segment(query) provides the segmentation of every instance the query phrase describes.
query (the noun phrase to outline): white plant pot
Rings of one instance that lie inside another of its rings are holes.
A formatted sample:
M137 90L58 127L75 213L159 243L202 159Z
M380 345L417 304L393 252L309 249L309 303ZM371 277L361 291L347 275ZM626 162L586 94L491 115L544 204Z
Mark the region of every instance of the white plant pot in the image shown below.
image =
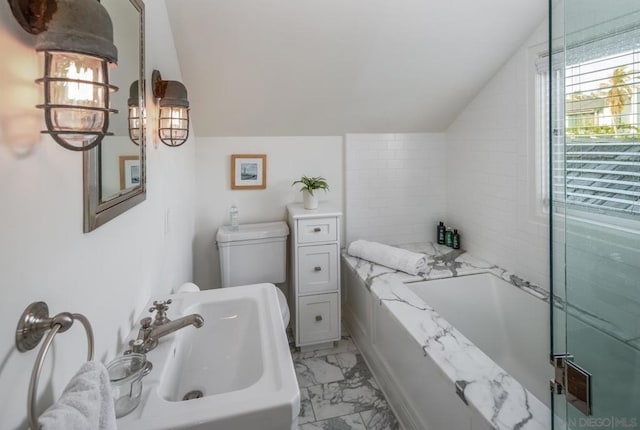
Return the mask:
M318 207L318 197L316 193L312 194L307 191L308 190L303 190L304 209L310 210L317 209Z

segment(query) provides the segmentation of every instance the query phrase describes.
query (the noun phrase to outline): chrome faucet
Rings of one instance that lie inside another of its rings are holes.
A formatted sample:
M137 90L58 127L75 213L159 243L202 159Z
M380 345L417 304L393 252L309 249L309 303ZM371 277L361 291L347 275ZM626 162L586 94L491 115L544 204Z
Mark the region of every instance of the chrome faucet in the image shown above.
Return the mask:
M164 318L162 323L157 317L155 321L150 317L143 318L140 322L141 326L139 330L137 339L130 341L130 352L146 353L152 350L158 345L158 341L161 337L165 336L190 325L200 329L204 324L204 318L199 314L191 314L175 320ZM163 313L167 310L169 302L161 304L164 306ZM151 307L150 312L160 309Z

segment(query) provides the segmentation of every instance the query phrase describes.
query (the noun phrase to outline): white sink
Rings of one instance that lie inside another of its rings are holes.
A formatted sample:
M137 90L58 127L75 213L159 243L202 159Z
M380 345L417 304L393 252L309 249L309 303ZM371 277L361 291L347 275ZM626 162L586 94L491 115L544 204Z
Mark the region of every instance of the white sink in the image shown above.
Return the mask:
M279 308L275 287L271 283L180 294L157 298L161 300L172 299L168 315L171 319L198 312L204 319L204 326L200 328L189 326L161 339L159 345L146 355L153 364L153 371L143 379L143 391L141 405L130 414L117 420L119 430L135 429L140 430L182 429L205 430L279 430L296 428L300 402L300 395ZM190 400L182 400L186 393L198 390L203 397ZM127 341L138 335L136 327Z

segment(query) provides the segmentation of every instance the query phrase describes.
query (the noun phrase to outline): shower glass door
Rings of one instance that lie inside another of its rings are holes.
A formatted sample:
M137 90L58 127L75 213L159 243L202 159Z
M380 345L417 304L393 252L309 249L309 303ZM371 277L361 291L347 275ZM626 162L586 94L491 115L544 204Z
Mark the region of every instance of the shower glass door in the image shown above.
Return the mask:
M555 385L552 397L553 429L640 429L640 0L551 0L550 44L551 62L550 142L552 269L552 354L568 354L564 361L570 363L569 376L561 388ZM586 392L580 388L588 389L589 406L584 405L567 391ZM590 379L582 378L581 370L590 374Z

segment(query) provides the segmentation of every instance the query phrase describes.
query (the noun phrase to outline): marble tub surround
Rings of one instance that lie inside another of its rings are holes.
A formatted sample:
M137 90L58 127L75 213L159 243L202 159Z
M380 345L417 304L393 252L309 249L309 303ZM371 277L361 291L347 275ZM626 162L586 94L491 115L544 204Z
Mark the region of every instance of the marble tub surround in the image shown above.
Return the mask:
M522 429L541 430L549 428L549 409L463 335L422 300L404 286L396 282L383 279L372 283L371 291L408 330L410 334L423 350L440 368L453 384L461 388L467 403L474 408L496 429Z
M341 340L332 348L303 352L299 352L292 346L292 353L301 395L301 406L298 420L299 430L400 430L399 425L383 394L358 349L348 334L343 332Z
M409 283L485 273L490 273L520 289L548 303L550 299L550 293L543 288L524 279L512 272L472 256L463 250L456 250L440 244L429 243L411 243L397 246L413 252L422 253L428 257L425 271L414 276L352 256L345 251L343 257L366 283L369 288L374 280L380 278L395 279L403 283ZM595 327L633 348L640 350L640 337L629 335L619 335L629 331L630 327L620 325L602 318L583 308L574 304L567 305L563 297L556 294L554 298L554 307L565 311L573 317L585 323Z
M369 289L374 280L381 278L397 280L402 283L420 282L424 281L485 273L490 273L535 296L545 301L549 301L549 293L544 289L523 279L512 272L473 256L463 250L455 250L446 246L430 242L396 245L396 246L413 252L425 254L427 258L426 268L415 276L352 256L345 251L343 257L366 283Z
M452 384L452 391L457 387L462 391L465 403L474 409L495 429L512 429L541 430L550 428L550 413L547 407L440 315L430 306L406 287L405 283L486 273L490 273L543 300L548 300L548 294L542 289L525 281L503 269L469 255L465 252L430 243L402 245L406 249L428 255L427 268L423 273L413 276L343 254L345 260L363 281L374 297L405 327L413 341L420 345L424 355L429 357Z

